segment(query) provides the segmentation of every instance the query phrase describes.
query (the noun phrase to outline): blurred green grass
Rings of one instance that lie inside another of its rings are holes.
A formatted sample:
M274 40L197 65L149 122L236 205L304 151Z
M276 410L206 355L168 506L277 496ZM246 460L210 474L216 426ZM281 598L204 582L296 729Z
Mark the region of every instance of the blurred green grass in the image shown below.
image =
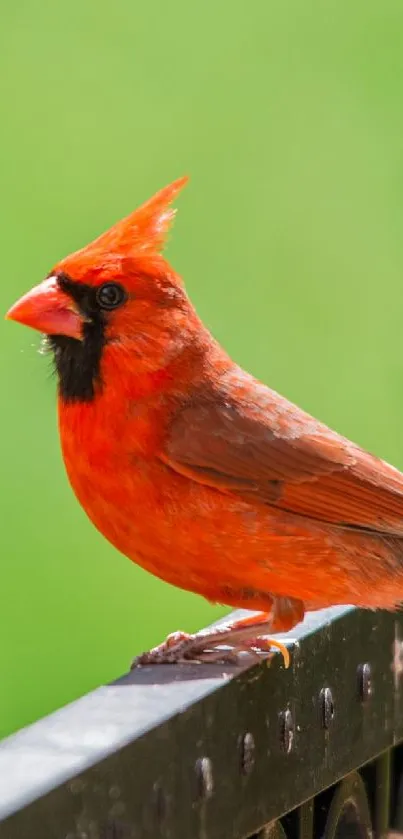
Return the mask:
M167 254L183 276L201 315L237 361L306 409L380 455L403 467L402 239L403 185L403 7L399 1L316 2L192 4L179 0L167 4L70 0L67 5L28 1L3 10L0 36L1 122L2 310L46 274L58 258L82 245L174 177L190 172L192 182L178 203L179 214ZM0 736L20 726L124 671L132 656L176 628L194 629L223 613L196 597L173 589L142 572L112 549L92 527L69 490L60 457L55 418L55 385L48 361L38 354L39 338L18 326L3 324L0 335L1 415L1 485Z

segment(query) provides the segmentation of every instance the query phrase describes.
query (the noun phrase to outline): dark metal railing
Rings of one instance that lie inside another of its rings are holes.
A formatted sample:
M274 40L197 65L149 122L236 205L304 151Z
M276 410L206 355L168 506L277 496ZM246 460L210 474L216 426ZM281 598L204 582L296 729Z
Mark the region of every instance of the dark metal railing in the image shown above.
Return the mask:
M143 668L89 694L0 743L0 839L226 839L301 839L381 836L390 831L403 832L403 732L403 640L403 616L365 612L346 607L312 613L294 633L291 668L284 671L280 655L275 655L270 663L237 665L186 665Z

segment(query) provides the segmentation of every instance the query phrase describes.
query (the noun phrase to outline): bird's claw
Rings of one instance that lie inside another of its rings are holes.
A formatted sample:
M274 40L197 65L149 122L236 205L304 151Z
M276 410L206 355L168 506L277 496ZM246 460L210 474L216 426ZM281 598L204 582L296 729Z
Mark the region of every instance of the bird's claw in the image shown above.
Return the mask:
M152 664L161 664L182 663L189 660L187 654L192 647L196 636L180 631L176 631L167 636L166 640L150 650L139 655L132 661L131 669L140 666Z
M189 634L181 631L177 631L170 634L162 643L148 651L136 657L132 662L131 669L140 666L155 664L199 663L220 661L233 663L237 661L237 657L235 651L231 649L225 650L210 649L201 643L201 639L196 635Z
M224 649L220 644L225 644L225 631L219 631L203 632L191 634L180 631L172 633L159 645L141 654L134 659L131 665L131 669L141 666L156 664L210 663L214 662L239 664L239 653L245 652L254 657L256 661L261 661L262 655L266 658L272 659L271 647L276 647L282 654L285 667L289 667L290 657L287 647L281 642L276 639L261 637L256 638L247 642L243 642Z

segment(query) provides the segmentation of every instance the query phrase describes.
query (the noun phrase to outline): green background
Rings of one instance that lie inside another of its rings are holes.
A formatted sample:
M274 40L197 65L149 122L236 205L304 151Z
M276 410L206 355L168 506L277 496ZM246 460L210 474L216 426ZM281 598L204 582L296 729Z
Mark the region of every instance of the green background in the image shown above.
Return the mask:
M189 172L192 181L178 202L179 213L167 254L183 276L201 315L237 361L308 410L373 451L403 468L402 274L403 258L403 5L400 0L312 2L268 0L194 3L189 0L143 3L132 0L70 0L65 4L29 0L3 8L0 37L1 213L1 310L44 276L56 260L85 243L173 178ZM125 671L132 656L176 628L195 629L223 613L195 596L175 590L147 575L113 550L91 526L69 489L60 456L55 419L55 385L48 360L38 353L39 337L24 328L3 322L0 334L1 415L0 730L1 736Z

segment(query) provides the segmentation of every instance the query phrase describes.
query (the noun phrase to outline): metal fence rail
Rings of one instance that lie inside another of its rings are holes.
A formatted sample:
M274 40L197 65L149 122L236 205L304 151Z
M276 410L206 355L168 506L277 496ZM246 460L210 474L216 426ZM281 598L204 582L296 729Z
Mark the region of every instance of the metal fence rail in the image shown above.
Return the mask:
M296 638L290 670L284 670L277 654L270 663L250 666L194 665L143 668L91 693L0 743L0 839L225 839L296 839L357 837L381 836L390 830L403 831L403 759L399 742L403 740L403 696L400 683L403 670L403 618L399 615L364 612L346 607L312 613L292 636Z

